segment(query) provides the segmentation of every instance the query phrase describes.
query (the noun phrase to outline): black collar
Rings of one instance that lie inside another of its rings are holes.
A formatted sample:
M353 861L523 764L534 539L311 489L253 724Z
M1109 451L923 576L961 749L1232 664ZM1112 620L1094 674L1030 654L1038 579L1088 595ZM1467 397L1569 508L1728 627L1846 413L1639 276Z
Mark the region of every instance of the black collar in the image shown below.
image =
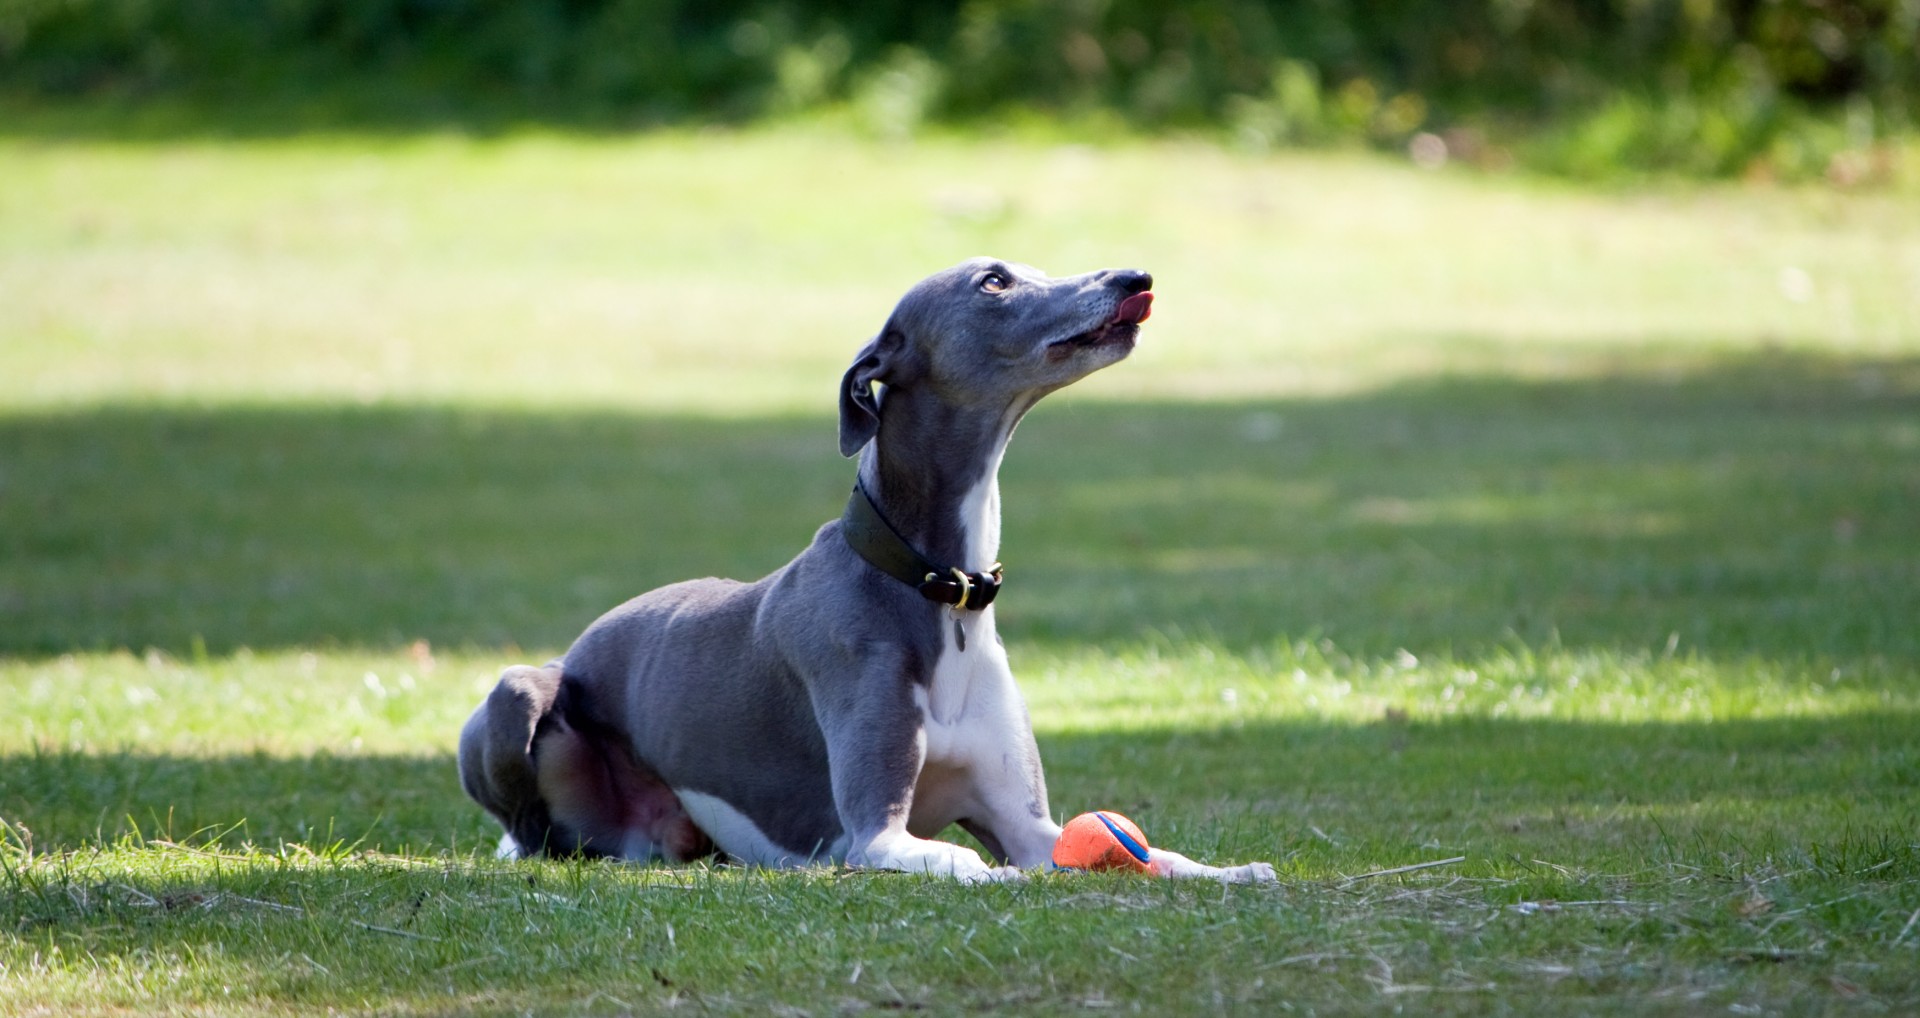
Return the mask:
M913 548L888 522L860 483L856 483L841 521L841 533L851 548L871 565L897 580L914 588L928 600L953 606L955 610L979 611L988 607L994 600L1002 581L1002 567L997 563L984 573L967 573L957 567L942 568L932 563Z

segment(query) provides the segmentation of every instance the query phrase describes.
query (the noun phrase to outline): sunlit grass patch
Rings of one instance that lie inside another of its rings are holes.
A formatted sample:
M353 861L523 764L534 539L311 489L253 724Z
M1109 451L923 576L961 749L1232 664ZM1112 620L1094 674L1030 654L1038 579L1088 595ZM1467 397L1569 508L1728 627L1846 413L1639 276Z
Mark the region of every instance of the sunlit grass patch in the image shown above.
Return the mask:
M1537 183L1418 173L1354 157L1250 158L1195 144L1119 144L1103 149L943 138L905 146L797 130L594 139L538 135L129 144L0 140L11 184L0 197L1 330L35 340L0 347L0 393L17 406L112 400L373 400L638 407L719 414L820 408L823 378L878 327L903 288L928 270L985 251L1066 272L1125 262L1155 271L1162 295L1140 364L1083 387L1118 398L1352 391L1399 379L1468 372L1557 376L1702 358L1757 345L1864 355L1907 351L1920 328L1917 204L1899 195L1682 189L1660 194L1597 194Z
M1404 650L1381 660L1356 659L1323 642L1300 641L1240 654L1198 643L1154 643L1123 653L1034 654L1021 659L1030 677L1029 695L1044 731L1110 730L1130 725L1187 727L1230 725L1303 718L1358 724L1383 721L1437 721L1452 718L1580 720L1621 724L1836 717L1877 712L1920 713L1920 687L1901 669L1856 664L1847 666L1755 658L1721 661L1662 650L1620 651L1533 649L1518 644L1470 659L1421 659Z

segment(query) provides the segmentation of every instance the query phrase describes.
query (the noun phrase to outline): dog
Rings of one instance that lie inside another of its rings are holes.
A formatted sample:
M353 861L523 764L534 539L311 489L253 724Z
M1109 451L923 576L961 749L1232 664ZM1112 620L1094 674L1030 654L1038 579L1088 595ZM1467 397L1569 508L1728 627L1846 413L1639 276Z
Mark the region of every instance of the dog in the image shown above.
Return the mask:
M998 466L1017 423L1044 396L1130 355L1153 300L1150 274L1114 268L1056 280L1029 266L979 257L931 276L911 288L843 376L839 392L839 451L860 461L845 514L819 528L811 544L783 568L753 583L711 578L669 585L632 599L602 616L554 663L509 668L462 729L458 760L464 790L504 825L501 855L599 856L680 862L716 853L744 863L778 868L824 862L982 881L1011 879L1048 864L1061 828L1051 817L1040 755L993 618L1000 583ZM1153 847L1148 864L1157 875L1254 883L1275 879L1267 862L1217 868ZM973 836L991 857L932 837L955 823Z

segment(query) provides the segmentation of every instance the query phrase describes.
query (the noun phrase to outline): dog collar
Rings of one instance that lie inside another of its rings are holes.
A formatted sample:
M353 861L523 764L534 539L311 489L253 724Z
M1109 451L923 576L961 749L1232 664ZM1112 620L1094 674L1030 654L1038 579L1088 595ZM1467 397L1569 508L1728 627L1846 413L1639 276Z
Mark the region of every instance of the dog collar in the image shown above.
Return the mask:
M916 589L927 600L952 606L955 611L981 611L993 602L1002 583L1003 569L998 562L985 572L968 573L956 567L942 568L929 561L909 544L883 516L861 484L856 482L841 521L841 532L850 547L871 565L897 580Z

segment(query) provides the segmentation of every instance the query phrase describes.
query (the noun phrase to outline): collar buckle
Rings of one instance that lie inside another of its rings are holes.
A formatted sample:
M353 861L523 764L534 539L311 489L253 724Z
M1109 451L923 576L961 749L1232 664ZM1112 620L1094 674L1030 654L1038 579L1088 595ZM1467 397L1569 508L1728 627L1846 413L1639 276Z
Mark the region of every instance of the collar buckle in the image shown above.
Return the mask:
M993 602L1003 581L1004 566L996 561L986 572L969 573L957 567L941 569L930 562L909 544L880 513L862 486L856 483L842 518L841 533L847 543L862 559L893 578L916 589L927 600L950 606L956 613L983 610Z

